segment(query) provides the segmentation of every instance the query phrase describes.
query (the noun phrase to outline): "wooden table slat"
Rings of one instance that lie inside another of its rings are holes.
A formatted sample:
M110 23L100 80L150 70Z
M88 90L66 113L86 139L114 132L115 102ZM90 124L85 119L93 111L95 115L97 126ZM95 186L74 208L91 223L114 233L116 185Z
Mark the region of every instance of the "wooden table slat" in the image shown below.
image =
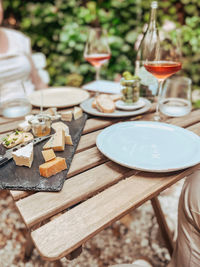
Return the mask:
M56 218L55 219L32 232L31 236L42 257L47 260L55 260L65 256L72 251L81 245L90 238L112 223L149 199L155 196L159 192L180 179L200 166L196 166L175 175L168 175L168 177L163 174L142 173L128 178L121 181L70 210Z
M67 208L84 200L98 192L115 183L122 179L129 174L135 173L136 171L123 167L111 162L107 162L109 163L104 164L85 172L73 177L73 179L68 179L65 183L62 190L58 193L49 193L43 192L37 193L16 202L17 207L20 212L23 219L26 225L30 228L35 224L42 221L47 218Z

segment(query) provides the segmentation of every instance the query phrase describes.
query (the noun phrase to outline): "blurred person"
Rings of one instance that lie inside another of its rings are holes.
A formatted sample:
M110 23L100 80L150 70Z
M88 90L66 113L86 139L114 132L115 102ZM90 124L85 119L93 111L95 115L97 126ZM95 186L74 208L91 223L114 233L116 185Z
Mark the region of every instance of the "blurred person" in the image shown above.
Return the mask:
M182 190L179 201L178 214L178 236L176 242L175 248L173 253L171 262L166 267L200 267L200 168L186 178ZM122 264L114 265L111 267L149 267L153 266L151 263L144 259L140 259L133 262L133 264Z
M18 31L0 26L0 86L3 84L18 81L23 81L25 90L27 95L31 94L35 90L36 90L48 87L42 80L39 75L35 67L32 59L31 44L30 38ZM0 0L0 25L2 25L3 21L3 7L2 0ZM7 96L11 94L17 94L17 92L9 92L9 89L7 89L6 94Z

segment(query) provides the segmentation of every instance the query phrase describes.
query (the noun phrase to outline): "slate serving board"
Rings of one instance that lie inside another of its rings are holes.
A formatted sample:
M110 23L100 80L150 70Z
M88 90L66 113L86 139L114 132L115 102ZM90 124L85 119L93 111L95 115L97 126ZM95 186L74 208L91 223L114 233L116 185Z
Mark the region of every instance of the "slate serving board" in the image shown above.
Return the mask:
M40 176L39 171L39 165L45 162L41 152L44 145L49 139L41 142L34 146L34 159L31 168L26 167L22 166L16 166L14 160L11 160L6 164L0 168L0 189L4 189L29 191L38 191L57 192L61 190L63 186L64 182L67 177L67 174L74 155L80 139L85 123L87 119L87 115L84 113L82 117L77 120L73 120L70 122L63 122L69 126L69 130L73 141L74 146L65 145L65 150L61 152L55 152L56 156L65 157L67 165L67 169L51 177L47 178Z

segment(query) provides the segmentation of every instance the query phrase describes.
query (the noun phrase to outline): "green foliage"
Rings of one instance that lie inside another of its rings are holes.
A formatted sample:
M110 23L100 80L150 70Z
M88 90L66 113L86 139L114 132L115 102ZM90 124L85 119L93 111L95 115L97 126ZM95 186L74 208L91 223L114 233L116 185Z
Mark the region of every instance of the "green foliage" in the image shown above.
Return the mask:
M89 63L85 62L83 55L84 47L87 38L88 28L90 25L96 26L100 25L108 30L110 47L112 52L112 56L108 64L102 68L101 75L104 79L113 80L117 74L127 70L134 73L134 64L136 53L134 49L134 45L138 36L142 31L144 24L148 22L150 6L150 0L109 0L105 1L101 0L94 1L82 0L42 0L38 1L22 0L4 0L5 16L7 23L11 23L13 16L17 22L16 27L31 37L33 50L40 51L46 55L48 64L47 68L51 77L51 84L56 85L63 85L74 81L74 77L78 77L79 83L85 83L94 79L95 70ZM182 25L182 36L183 54L185 59L183 67L185 74L193 79L193 82L196 87L200 86L200 77L199 73L200 65L200 0L164 0L159 2L158 20L161 25L166 19L173 21L178 25ZM77 74L72 77L71 74Z

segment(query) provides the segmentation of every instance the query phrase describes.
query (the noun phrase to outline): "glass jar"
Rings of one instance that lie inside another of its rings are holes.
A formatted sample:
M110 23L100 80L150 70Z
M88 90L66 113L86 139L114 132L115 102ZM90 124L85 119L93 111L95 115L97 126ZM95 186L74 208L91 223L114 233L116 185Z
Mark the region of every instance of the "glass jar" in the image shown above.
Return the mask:
M7 83L5 83L0 85L0 111L3 116L9 118L15 118L22 117L26 115L31 112L32 107L26 94L23 81L18 80L20 81L15 81Z
M140 80L137 76L135 79L127 80L129 79L122 78L120 82L121 86L121 88L122 100L126 103L130 103L130 104L138 101L139 100L140 92Z
M34 135L34 136L39 137L49 135L51 131L51 120L50 116L43 114L38 114L28 121L31 126L32 131Z

